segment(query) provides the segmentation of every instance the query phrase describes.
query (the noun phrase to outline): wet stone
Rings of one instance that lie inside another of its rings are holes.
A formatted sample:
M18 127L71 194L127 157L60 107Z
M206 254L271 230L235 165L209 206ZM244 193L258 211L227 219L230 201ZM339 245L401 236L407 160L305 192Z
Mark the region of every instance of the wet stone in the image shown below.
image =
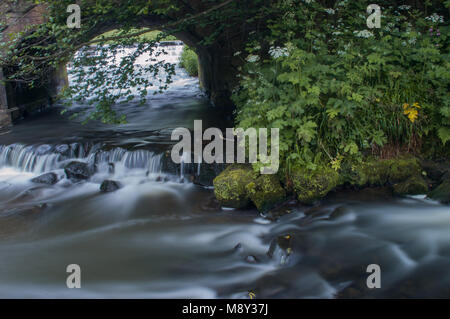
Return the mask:
M45 174L44 174L32 179L31 181L34 183L42 184L53 185L57 183L58 181L58 176L54 173L47 173Z
M74 161L69 163L69 164L65 166L64 170L66 174L67 178L74 180L86 180L90 178L93 174L93 173L92 169L88 166L88 164L81 162Z
M107 193L116 191L120 189L122 187L120 183L115 181L110 180L107 180L103 181L100 187L100 191L103 193Z

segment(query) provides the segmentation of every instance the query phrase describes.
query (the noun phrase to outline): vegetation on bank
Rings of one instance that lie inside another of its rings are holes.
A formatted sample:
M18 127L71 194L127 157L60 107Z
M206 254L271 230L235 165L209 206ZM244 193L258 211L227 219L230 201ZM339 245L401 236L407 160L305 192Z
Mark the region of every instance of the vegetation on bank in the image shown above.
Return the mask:
M182 52L180 64L187 72L191 77L197 77L199 73L199 68L198 57L194 50L186 45L183 48L183 52Z
M278 176L285 190L303 203L309 204L342 187L390 187L394 195L426 194L443 202L449 202L449 164L447 160L446 177L434 179L427 176L418 158L448 159L450 154L450 97L449 93L450 71L448 10L450 2L428 1L418 6L408 5L398 6L394 0L382 7L382 23L380 29L368 29L366 9L371 2L345 0L332 2L287 0L277 2L269 26L269 31L249 44L246 52L236 52L235 56L243 60L240 84L232 96L236 106L236 126L244 128L259 127L280 129L280 145L281 169ZM224 179L231 188L235 184L229 181L234 175L226 171L215 180L217 198L226 206L231 204L227 197L227 193L238 193L241 198L250 198L248 193L242 193L243 185L227 192L223 189ZM260 165L254 164L254 171L258 170Z
M448 156L450 135L450 98L448 90L450 81L449 30L443 16L447 10L441 1L427 1L424 8L390 5L382 6L382 23L380 29L367 29L366 18L367 1L336 1L333 7L326 6L324 1L289 1L279 1L269 27L270 32L252 43L248 48L249 54L235 53L245 61L240 87L235 91L234 100L237 106L237 127L276 127L280 129L280 155L287 174L295 164L314 170L325 164L338 171L346 162L358 162L368 155L388 157L404 153L424 153L430 156Z

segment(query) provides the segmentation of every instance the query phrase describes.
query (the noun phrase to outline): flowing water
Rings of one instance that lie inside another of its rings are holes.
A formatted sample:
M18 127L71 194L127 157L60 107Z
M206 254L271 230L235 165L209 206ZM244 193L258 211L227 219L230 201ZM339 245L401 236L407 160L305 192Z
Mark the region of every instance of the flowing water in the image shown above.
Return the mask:
M307 207L291 202L264 217L253 209L239 211L222 208L216 204L211 187L200 187L183 176L183 167L173 169L168 166L167 152L172 144L170 134L175 127L193 127L193 119L202 119L205 126L224 127L223 119L202 95L194 78L190 78L178 67L175 81L168 91L141 106L131 102L122 106L121 110L126 113L130 124L113 126L91 123L81 126L80 119L72 120L60 114L60 108L53 107L15 125L10 133L0 137L0 274L0 297L65 298L223 298L248 298L251 291L257 298L450 297L450 208L421 197L394 198L383 190L336 193L315 207ZM87 182L74 182L65 177L63 167L72 160L82 161L96 168L96 172ZM68 264L79 264L82 271L82 289L68 289L66 285ZM366 285L368 264L378 264L381 269L381 289L369 289ZM30 179L48 172L54 172L60 181L54 185L35 184ZM119 181L124 187L113 193L101 193L98 188L104 179ZM173 47L174 56L179 56L181 49L180 45ZM79 110L88 107L78 104Z

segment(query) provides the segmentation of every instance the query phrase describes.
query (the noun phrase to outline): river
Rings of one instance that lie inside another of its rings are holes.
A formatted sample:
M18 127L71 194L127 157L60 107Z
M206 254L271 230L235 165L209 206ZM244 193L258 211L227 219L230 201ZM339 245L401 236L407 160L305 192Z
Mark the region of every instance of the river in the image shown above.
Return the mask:
M295 202L288 203L272 214L264 217L254 209L238 211L219 207L215 201L212 188L191 183L183 168L168 168L167 152L173 144L169 136L175 127L193 127L194 119L203 119L203 127L227 125L201 93L197 81L177 66L177 74L168 91L152 98L143 106L131 102L120 107L128 118L129 124L113 126L92 122L82 126L81 120L60 114L61 108L54 106L16 124L10 133L0 137L0 298L249 298L249 293L254 293L257 298L301 298L450 297L450 208L420 196L395 198L383 189L333 194L316 206L302 206ZM96 167L96 174L84 182L74 182L65 178L63 167L74 159ZM77 263L81 269L81 289L68 289L66 266ZM369 264L379 265L381 270L381 289L369 289L366 284ZM30 179L48 172L54 172L60 180L54 185L35 184ZM113 193L100 193L100 183L107 179L118 181L124 186ZM181 44L173 47L173 56L178 57L181 51ZM86 109L88 105L77 105L74 110Z

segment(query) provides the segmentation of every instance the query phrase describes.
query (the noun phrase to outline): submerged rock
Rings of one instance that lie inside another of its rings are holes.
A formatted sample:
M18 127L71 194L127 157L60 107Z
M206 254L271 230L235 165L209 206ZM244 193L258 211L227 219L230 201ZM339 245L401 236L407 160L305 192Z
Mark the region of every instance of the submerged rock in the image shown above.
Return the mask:
M394 193L398 195L415 195L426 194L428 191L428 185L426 181L420 176L412 176L405 181L398 183L393 186Z
M42 155L47 154L51 151L52 147L52 146L45 144L43 145L42 145L37 148L36 147L35 153L38 155Z
M288 258L292 253L292 236L288 234L289 235L279 236L272 240L271 244L267 253L267 256L272 259L276 259L280 264L284 264L287 262Z
M115 164L113 163L108 163L108 173L110 174L114 174L115 172Z
M275 205L283 201L286 197L286 192L281 186L280 182L276 175L261 175L255 180L246 185L246 190L249 197L259 211L262 212L266 211L271 208Z
M215 187L214 192L216 197L222 206L233 208L244 208L250 204L250 198L248 192L247 194L246 186L257 178L257 173L255 173L250 165L236 164L231 165L215 178L213 182Z
M291 177L294 191L296 194L299 201L306 204L310 204L319 199L323 198L340 184L340 176L333 168L323 167L313 171L303 168L292 168Z
M428 196L433 199L439 201L444 204L450 204L450 179L444 181L437 187L431 192L430 192Z
M90 178L93 174L93 170L85 163L76 161L72 161L74 162L71 162L65 166L64 170L66 174L67 178L74 180L86 180Z
M56 184L59 180L57 175L54 173L47 173L42 175L41 175L32 179L31 181L34 183L43 184L52 185Z
M104 193L113 192L119 190L123 186L118 182L110 180L106 180L104 181L103 181L100 187L100 191Z
M245 260L247 263L251 263L254 264L259 262L259 261L255 256L251 255L250 255L246 257Z
M68 156L70 153L70 149L69 145L65 144L60 144L62 145L57 145L55 148L55 152L60 154L63 155Z

